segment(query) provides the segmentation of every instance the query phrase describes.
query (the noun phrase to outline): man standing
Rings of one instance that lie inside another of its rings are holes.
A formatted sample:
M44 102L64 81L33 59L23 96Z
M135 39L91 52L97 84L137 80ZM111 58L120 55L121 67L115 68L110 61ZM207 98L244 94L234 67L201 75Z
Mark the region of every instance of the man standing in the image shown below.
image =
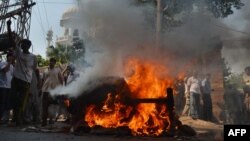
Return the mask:
M197 119L200 118L200 104L201 106L200 102L201 88L201 82L198 78L198 74L195 70L192 75L188 80L187 82L188 88L188 93L190 93L190 114L193 119Z
M30 123L33 122L35 124L39 123L40 121L41 101L41 97L40 99L39 91L41 86L39 70L38 68L33 74L31 83L30 88L30 94L29 99L27 105L26 111L25 112L26 122Z
M10 106L10 95L11 85L11 81L13 74L14 68L12 64L13 64L14 59L12 54L10 53L8 53L7 56L7 61L5 62L1 62L0 65L0 120L1 118L3 122L6 123L8 122Z
M73 82L77 80L76 79L80 77L80 75L76 70L75 66L73 64L69 64L71 65L68 65L66 69L63 71L63 75L67 75L65 77L65 85L68 85Z
M245 109L246 117L248 124L250 121L250 66L249 66L245 68L245 71L243 75L243 86L244 84L243 89L245 96Z
M185 89L185 85L183 80L179 78L180 79L176 79L175 88L175 94L174 98L175 102L175 109L177 110L175 110L178 114L182 114L181 113L184 107L185 98L184 100Z
M48 70L45 71L42 78L42 93L43 91L42 98L42 126L46 126L47 125L48 111L49 106L52 102L53 100L49 92L55 88L61 85L63 85L63 77L59 68L55 68L56 62L55 58L50 58L49 62L49 66Z
M37 66L37 62L36 57L35 55L29 52L31 45L32 44L30 40L26 39L22 39L19 45L16 44L12 36L11 35L11 21L9 20L8 19L7 24L8 34L13 48L15 52L15 58L16 60L15 67L11 84L11 92L13 99L14 102L15 100L14 107L14 111L13 109L14 115L14 121L16 121L16 126L22 125L24 118L24 112L26 108L26 105L29 95L30 84L32 79L32 73L36 70Z
M187 84L188 78L190 76L186 76L184 79L185 91L185 103L184 108L182 112L182 116L190 116L190 92L189 94L188 90L189 92Z
M207 73L202 81L202 87L203 95L202 93L203 106L204 120L211 121L212 119L212 107L211 94L212 88L211 90L210 77L211 76L208 72L208 75Z

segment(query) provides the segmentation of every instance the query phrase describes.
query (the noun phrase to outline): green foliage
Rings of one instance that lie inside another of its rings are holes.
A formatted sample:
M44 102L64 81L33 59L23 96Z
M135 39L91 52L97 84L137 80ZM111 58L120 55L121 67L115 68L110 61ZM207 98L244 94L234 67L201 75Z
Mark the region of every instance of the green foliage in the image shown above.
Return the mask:
M81 57L83 57L85 52L84 44L82 40L76 39L78 40L74 40L72 45L70 46L68 45L56 44L56 47L48 47L46 53L48 58L54 57L59 63L63 64L76 61L78 59Z
M49 62L48 60L44 58L40 55L35 56L37 57L38 68L39 67L41 67L48 66Z
M242 80L242 74L233 73L231 72L231 68L227 62L226 63L225 59L223 59L223 69L224 81L224 85L226 89L230 88L230 89L234 88L235 89L242 89L243 85Z
M220 18L224 18L234 13L233 9L234 10L242 9L240 8L245 5L239 0L161 0L163 8L163 22L162 27L165 31L169 30L173 27L178 27L183 24L184 20L180 18L176 18L178 17L177 14L180 17L187 17L194 11L196 11L200 13L210 13L215 16L213 17ZM136 0L136 5L139 6L146 5L150 5L156 7L157 3L157 0ZM155 25L155 14L151 14L145 13L145 14L147 18L145 19L154 25Z
M70 60L73 62L79 60L77 59L82 58L84 57L85 49L84 43L83 40L77 39L73 41L71 56Z
M242 0L205 0L208 6L208 9L212 12L215 17L223 17L223 18L234 13L232 8L239 9L243 6L245 5L240 1Z
M233 8L238 9L245 5L240 1L242 0L162 0L162 5L165 5L166 7L164 13L167 17L173 17L173 16L182 12L186 12L185 13L192 11L195 7L199 9L206 9L210 12L216 17L218 18L221 17L223 18L228 16L229 15L233 14ZM152 3L152 0L137 0L138 3L145 4ZM158 3L156 2L158 1L154 0L153 3L155 5Z
M48 47L47 50L47 57L52 58L52 57L56 59L57 61L58 62L62 64L67 63L69 62L70 58L71 48L66 45L58 44L56 44L56 47Z
M225 86L226 84L226 86L230 85L236 88L237 89L242 89L243 87L242 78L242 74L232 74L227 78Z

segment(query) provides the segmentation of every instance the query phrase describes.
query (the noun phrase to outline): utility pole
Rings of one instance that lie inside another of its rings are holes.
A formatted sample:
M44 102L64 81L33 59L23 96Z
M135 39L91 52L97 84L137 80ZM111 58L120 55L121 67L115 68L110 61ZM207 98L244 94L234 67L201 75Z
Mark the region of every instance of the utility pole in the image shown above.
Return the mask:
M161 12L163 12L162 5L162 0L157 0L157 11L156 15L157 13L156 18L156 46L157 48L161 47L161 37L162 23L162 17L163 13Z
M16 0L16 3L12 4L10 4L10 0L3 0L1 4L0 12L1 12L0 18L1 22L0 29L0 34L3 34L4 32L5 20L9 18L13 18L17 20L16 29L16 33L19 38L17 38L17 40L27 38L27 39L29 38L30 28L31 18L32 8L36 3L32 1L34 0ZM9 11L9 10L10 7L17 7L13 9L15 10Z
M2 16L6 15L6 14L8 10L9 0L2 0L2 1L0 5L0 16ZM0 26L0 33L3 33L6 21L6 19L1 19L0 22L1 23Z
M36 5L35 4L32 0L25 0L21 1L21 9L23 9L19 16L17 20L17 32L19 35L19 37L23 38L27 38L27 39L29 38L30 30L31 16L32 10L32 6Z

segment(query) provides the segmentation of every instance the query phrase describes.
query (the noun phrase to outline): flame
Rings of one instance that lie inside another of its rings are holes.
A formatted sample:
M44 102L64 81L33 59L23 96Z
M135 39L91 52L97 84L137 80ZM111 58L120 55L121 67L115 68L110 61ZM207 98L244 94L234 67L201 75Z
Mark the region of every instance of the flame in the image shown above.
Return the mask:
M99 125L104 127L107 128L114 128L122 126L126 126L126 123L122 123L121 120L129 116L129 114L132 110L132 107L126 106L120 103L118 94L117 96L116 94L115 100L112 106L110 105L112 100L111 94L108 94L103 106L100 108L96 107L96 105L92 105L87 108L85 119L90 127L94 127L95 125Z
M148 61L144 61L134 58L128 61L126 68L129 69L133 68L133 74L127 79L126 79L130 89L134 95L132 96L135 98L161 98L166 97L166 88L172 85L173 79L167 76L170 71L165 67L163 65ZM159 111L157 108L157 104L153 103L151 104L139 104L136 108L138 112L136 114L133 118L128 125L131 130L136 134L142 135L144 134L149 135L151 134L156 135L160 135L164 130L165 126L165 122L164 118L160 117L162 111L166 111L165 105L161 105L161 109L165 109Z
M133 135L154 135L159 136L167 127L167 119L166 104L152 103L142 103L138 104L134 107L122 104L119 99L119 93L113 98L111 94L107 94L107 99L103 102L103 106L101 108L94 105L88 106L86 112L85 119L90 127L97 125L107 128L116 128L122 126L127 126L131 130ZM130 58L126 62L124 72L126 76L126 81L132 94L130 97L134 99L147 98L162 98L166 97L166 88L173 85L173 79L169 73L170 72L167 67L160 64L156 62L148 60L144 60L136 58ZM129 120L124 121L127 117ZM132 114L132 118L129 118L131 114Z
M70 107L70 100L69 99L65 99L64 102L64 104L67 106L65 107Z

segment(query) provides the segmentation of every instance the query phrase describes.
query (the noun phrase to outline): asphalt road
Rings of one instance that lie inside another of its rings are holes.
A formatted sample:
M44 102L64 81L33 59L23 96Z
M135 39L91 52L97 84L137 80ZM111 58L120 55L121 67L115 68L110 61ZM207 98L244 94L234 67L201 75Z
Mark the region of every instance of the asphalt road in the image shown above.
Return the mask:
M200 120L193 120L189 118L181 118L183 123L193 127L197 131L197 135L193 137L168 137L164 136L158 137L142 137L126 135L109 134L109 135L104 133L100 134L92 133L84 133L80 135L76 135L69 133L69 126L64 124L58 123L53 125L49 128L34 128L34 130L32 126L21 127L23 128L5 126L0 124L0 141L187 141L191 140L198 141L223 141L223 125L220 125Z
M172 141L183 140L183 139L172 137L141 137L127 136L107 135L100 135L86 134L79 136L67 133L51 133L31 132L26 132L21 130L23 129L16 128L10 127L12 128L6 127L0 127L0 141Z

